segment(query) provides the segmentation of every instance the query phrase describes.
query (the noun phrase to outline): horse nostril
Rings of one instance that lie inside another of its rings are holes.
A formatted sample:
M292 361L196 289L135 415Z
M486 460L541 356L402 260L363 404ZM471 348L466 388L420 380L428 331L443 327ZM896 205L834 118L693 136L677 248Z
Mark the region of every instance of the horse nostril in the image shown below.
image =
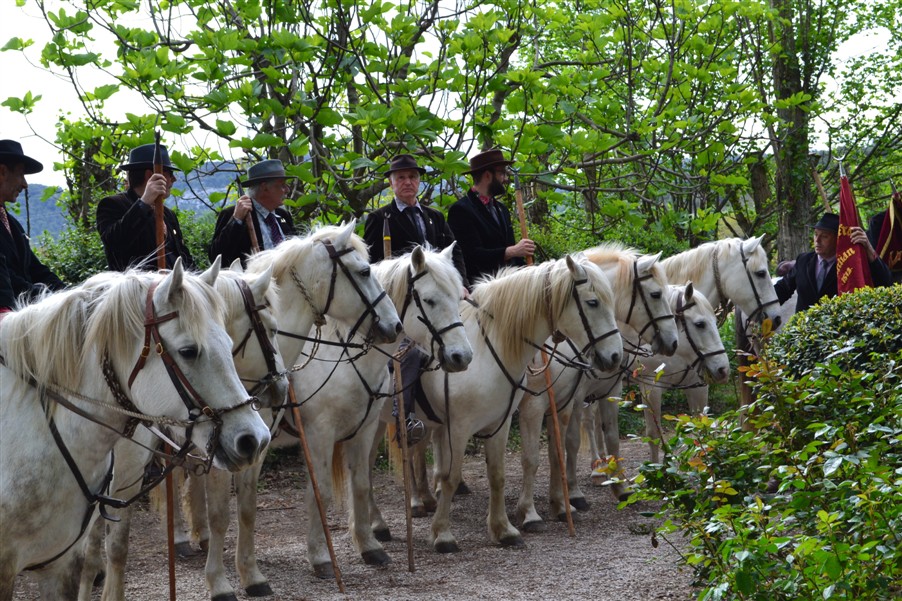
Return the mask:
M778 327L781 325L782 321L782 317L778 315L773 320L774 327Z
M678 341L674 341L672 345L671 349L674 353L677 349L678 345Z
M615 366L620 364L620 354L618 353L613 353L611 356L611 366Z
M400 321L396 323L395 330L395 334L400 334L400 331L401 333L403 327Z
M255 458L260 449L260 441L258 441L257 437L251 434L247 434L239 437L236 443L236 448L240 457L251 460Z

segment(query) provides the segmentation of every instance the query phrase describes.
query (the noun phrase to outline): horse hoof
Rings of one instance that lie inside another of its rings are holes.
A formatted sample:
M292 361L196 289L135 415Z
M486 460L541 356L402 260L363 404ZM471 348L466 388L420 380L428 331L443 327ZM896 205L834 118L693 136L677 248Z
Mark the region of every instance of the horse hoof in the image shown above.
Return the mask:
M623 502L629 500L632 495L632 491L627 490L617 495L617 497L618 501Z
M362 557L366 565L379 566L384 566L388 564L392 561L389 555L384 550L370 550L362 553Z
M528 533L541 533L547 531L547 524L543 521L539 520L537 521L524 522L521 527L521 530Z
M423 505L427 513L434 513L437 508L437 501L434 499L428 499L423 502Z
M570 501L571 506L578 511L587 511L590 507L590 503L583 497L577 497L575 498L571 498Z
M616 484L611 486L611 492L619 502L627 501L632 494L632 491L627 488L621 484Z
M314 575L318 578L324 580L330 580L335 578L334 571L331 562L327 562L313 566Z
M176 543L175 548L176 556L180 559L189 559L195 557L199 553L191 545L189 542Z
M511 535L503 537L500 541L500 545L505 548L524 548L526 545L524 539L519 535Z
M205 554L207 554L209 550L209 539L205 539L198 542L201 551Z
M428 513L425 507L421 505L411 507L411 514L413 518L424 518L428 517Z
M374 536L378 542L388 542L392 541L392 536L388 527L383 529L377 529L373 531Z
M455 492L455 496L463 496L471 494L471 490L468 486L464 481L460 481L458 486Z
M270 596L274 594L273 590L267 582L262 582L248 586L245 590L246 594L250 597L257 597Z
M237 596L233 593L225 593L213 596L211 601L238 601Z
M443 554L460 552L460 548L455 541L448 542L447 540L442 542L437 542L435 545L435 551Z

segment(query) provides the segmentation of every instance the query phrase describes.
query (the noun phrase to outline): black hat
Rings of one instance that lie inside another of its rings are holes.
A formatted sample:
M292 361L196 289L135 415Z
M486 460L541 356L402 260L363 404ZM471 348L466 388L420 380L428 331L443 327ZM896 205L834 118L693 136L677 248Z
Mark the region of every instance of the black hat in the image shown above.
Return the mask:
M273 179L295 179L295 176L290 176L286 174L282 161L277 159L269 159L256 164L250 167L247 172L247 179L241 182L242 185L247 185Z
M390 161L389 169L385 173L386 176L394 172L404 170L416 170L422 175L426 173L426 169L418 166L415 157L409 154L399 154Z
M839 216L832 213L824 213L818 222L810 227L814 229L819 229L838 233L839 227Z
M0 164L15 164L22 163L24 166L24 174L32 174L37 173L43 170L43 164L34 159L23 154L21 143L11 140L0 140Z
M129 154L129 158L127 163L120 165L119 170L127 171L138 168L153 169L154 150L155 144L152 143L139 146L131 150ZM162 167L174 171L181 171L177 168L172 166L168 152L166 147L161 145L160 147Z
M469 162L471 168L464 173L473 173L479 171L498 165L508 166L513 164L513 161L505 159L503 153L500 149L490 149L472 157Z

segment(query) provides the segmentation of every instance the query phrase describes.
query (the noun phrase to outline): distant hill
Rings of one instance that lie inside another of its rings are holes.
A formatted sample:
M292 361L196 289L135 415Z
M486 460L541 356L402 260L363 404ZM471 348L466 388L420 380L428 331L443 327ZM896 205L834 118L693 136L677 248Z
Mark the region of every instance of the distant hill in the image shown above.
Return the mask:
M32 238L36 238L46 231L55 239L68 226L64 209L56 205L60 195L58 186L56 193L45 201L41 200L48 186L37 183L29 183L27 208L24 195L20 195L17 203L9 206L9 210L23 226ZM182 192L181 196L168 198L166 206L192 211L200 215L211 212L207 200L212 193L226 193L231 186L234 195L235 170L231 164L222 164L217 167L210 164L203 174L194 171L187 179L181 177L174 187Z

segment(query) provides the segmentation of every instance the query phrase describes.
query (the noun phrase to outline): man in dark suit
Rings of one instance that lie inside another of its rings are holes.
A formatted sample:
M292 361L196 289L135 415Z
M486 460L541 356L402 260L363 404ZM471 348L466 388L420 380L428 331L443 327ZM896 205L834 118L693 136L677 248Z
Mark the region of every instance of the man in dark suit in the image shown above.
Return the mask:
M0 140L0 315L12 310L18 297L24 294L26 299L33 296L46 288L57 290L64 288L64 283L36 257L31 248L24 230L17 220L6 212L6 204L15 202L20 193L28 188L25 175L41 172L43 168L41 163L25 155L20 144L12 140Z
M276 158L262 161L248 169L247 179L240 183L247 187L247 193L240 197L236 205L225 209L219 213L209 254L211 261L221 254L223 266L229 266L237 257L244 266L246 259L253 251L246 220L251 218L259 250L272 249L287 237L297 235L290 213L283 207L285 198L289 191L288 180L295 177L287 176L282 162Z
M175 171L180 171L172 166L166 147L160 146L163 173L154 174L154 144L145 144L130 151L128 162L120 166L120 170L126 171L128 188L125 192L101 199L97 207L97 226L104 248L110 270L121 271L134 267L151 270L156 269L156 230L154 214L154 203L159 199L165 200L170 195L172 186L176 180ZM174 212L164 206L165 251L166 267L171 268L180 256L186 269L195 269L195 263L184 241L178 220Z
M790 271L774 285L781 304L787 301L794 292L798 293L796 312L805 311L824 297L833 297L837 295L836 257L837 239L839 228L839 216L832 213L825 213L815 225L811 226L814 230L814 251L800 254ZM853 226L850 231L851 242L862 245L868 259L874 286L886 286L892 284L888 267L880 260L862 228Z
M393 201L370 213L365 224L364 240L370 247L370 261L374 263L384 259L383 234L384 223L388 222L391 239L391 255L396 256L412 251L415 246L428 244L437 250L444 249L453 243L455 239L441 212L435 209L420 205L417 198L420 188L420 179L427 171L418 165L415 158L407 153L392 158L389 168L385 173L394 195ZM410 347L408 351L402 354L401 371L404 390L402 394L407 418L408 444L415 444L425 433L425 428L415 415L415 400L420 397L423 408L428 405L419 386L419 374L428 356L415 346L410 339L405 338L400 345L402 349ZM460 245L456 245L452 252L455 265L462 278L464 288L461 293L466 296L467 276Z
M472 176L474 184L468 192L450 207L448 214L448 223L463 252L467 273L471 284L484 275L491 275L504 266L523 265L525 257L532 256L535 250L535 242L525 238L515 243L513 233L510 212L497 198L504 193L509 177L507 168L513 162L505 159L501 150L493 149L474 156L470 161L470 170L466 172Z

